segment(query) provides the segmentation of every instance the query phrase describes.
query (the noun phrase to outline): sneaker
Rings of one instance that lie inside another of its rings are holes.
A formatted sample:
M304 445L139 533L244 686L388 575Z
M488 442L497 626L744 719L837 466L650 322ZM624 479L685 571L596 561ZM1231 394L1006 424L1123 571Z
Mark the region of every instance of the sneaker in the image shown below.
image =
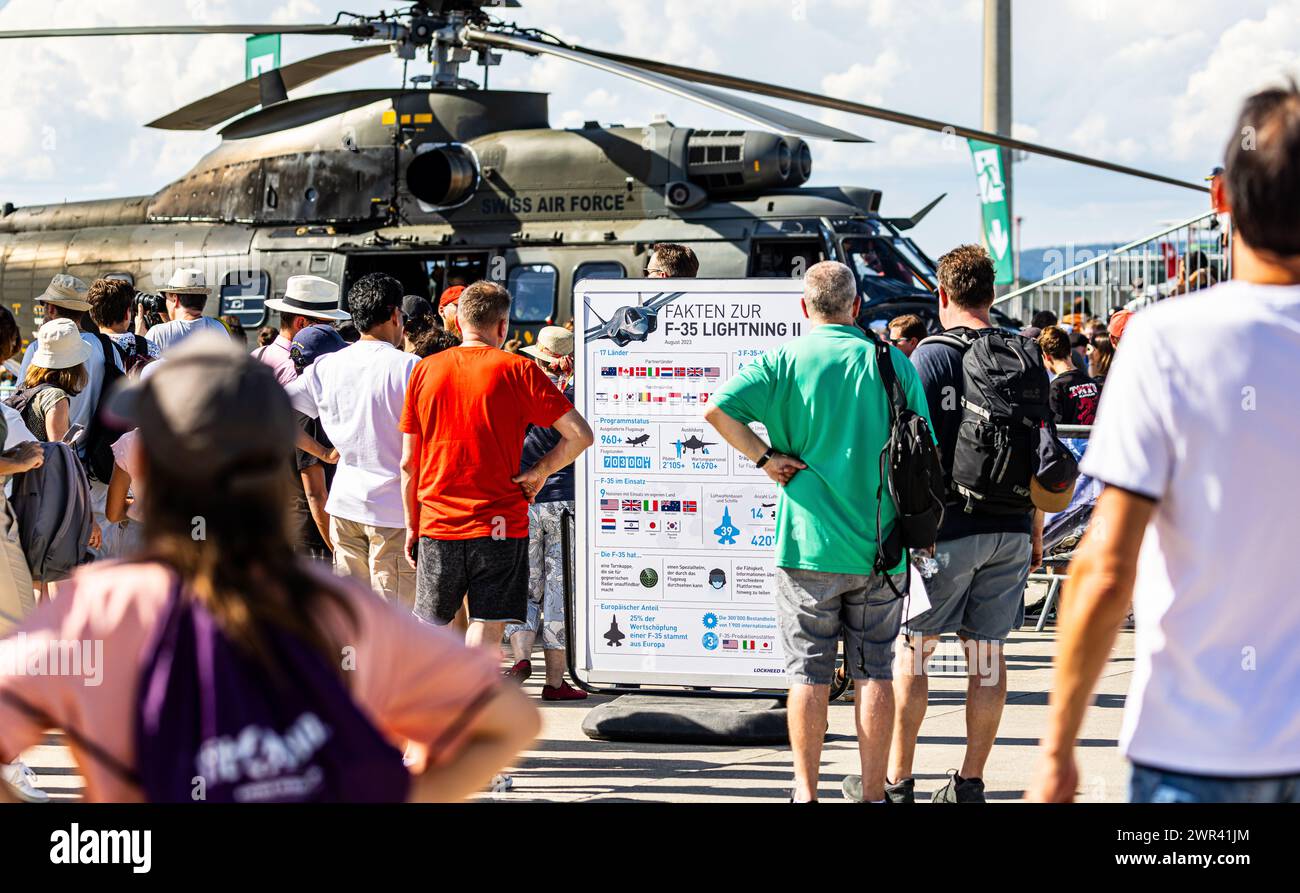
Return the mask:
M860 803L864 802L861 775L846 775L841 786L844 797L851 802ZM891 785L885 784L885 803L903 802L890 795ZM899 787L911 783L911 778L892 787Z
M558 686L553 687L548 685L543 686L541 698L545 701L563 701L587 699L588 695L586 691L573 687L565 680Z
M502 675L507 678L513 679L521 684L531 677L531 661L527 660L520 660L513 665L510 669L503 671Z
M985 803L984 786L982 779L977 778L967 779L961 778L954 770L950 770L950 776L948 782L932 796L931 803Z
M501 793L510 791L513 787L513 777L507 774L501 773L494 776L491 781L489 788L490 792L495 793Z
M907 778L897 783L886 783L884 789L887 801L896 804L915 804L915 778Z
M0 765L0 775L18 797L29 803L44 803L50 801L50 794L36 787L37 776L27 765L21 762L17 762L7 765Z

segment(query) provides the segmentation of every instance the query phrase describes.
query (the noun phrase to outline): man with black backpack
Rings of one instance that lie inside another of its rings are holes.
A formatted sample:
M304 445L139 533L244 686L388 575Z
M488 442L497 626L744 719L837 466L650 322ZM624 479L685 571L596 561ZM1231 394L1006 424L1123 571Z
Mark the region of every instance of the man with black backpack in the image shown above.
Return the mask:
M1023 594L1029 570L1042 560L1042 517L1035 504L1061 510L1072 492L1073 461L1064 456L1051 421L1048 380L1038 348L1029 338L992 327L989 314L994 298L994 267L984 248L963 244L939 259L939 316L945 332L924 339L911 356L926 392L949 492L935 547L936 571L925 581L931 607L903 625L905 639L894 680L896 718L886 791L892 803L914 802L912 767L917 738L929 702L925 666L942 635L957 633L965 649L968 669L966 754L962 766L932 798L932 803L984 802L983 771L998 728L1005 700L1006 680L1002 643L1023 620Z
M781 486L776 548L776 613L790 686L788 719L795 774L793 802L816 801L820 759L826 728L829 687L843 634L849 675L857 681L856 714L862 772L855 799L883 803L886 759L893 716L892 669L894 645L904 606L895 591L904 585L906 561L894 529L901 528L894 500L883 493L884 465L893 463L896 451L890 423L897 417L923 421L929 411L916 372L899 349L876 344L855 322L860 303L852 270L831 260L808 268L801 305L811 325L808 333L766 354L737 373L714 395L705 417L729 444ZM755 421L765 425L770 446L748 426ZM923 442L933 450L927 422ZM891 558L876 561L882 550Z

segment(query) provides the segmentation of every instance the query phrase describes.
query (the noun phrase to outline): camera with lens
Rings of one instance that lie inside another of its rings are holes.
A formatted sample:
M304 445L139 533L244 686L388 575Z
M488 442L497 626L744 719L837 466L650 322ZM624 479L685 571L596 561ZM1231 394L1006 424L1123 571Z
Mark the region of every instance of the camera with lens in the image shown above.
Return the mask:
M167 311L166 304L166 300L162 295L138 292L136 294L136 303L138 308L145 313L161 315L165 315Z
M164 323L167 319L167 310L166 299L161 295L141 292L137 292L135 298L136 312L142 317L147 328Z

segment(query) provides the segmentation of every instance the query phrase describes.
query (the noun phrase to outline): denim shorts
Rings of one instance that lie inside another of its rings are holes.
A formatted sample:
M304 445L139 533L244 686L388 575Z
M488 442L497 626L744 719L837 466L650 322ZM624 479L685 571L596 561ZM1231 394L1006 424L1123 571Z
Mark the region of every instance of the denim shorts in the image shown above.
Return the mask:
M795 684L830 685L842 634L845 639L848 674L855 680L891 680L895 639L899 631L904 601L895 596L884 577L824 572L777 567L776 603L779 631L790 681ZM901 573L892 579L901 590L904 579Z
M939 542L934 551L940 569L925 582L930 608L904 625L904 632L912 637L956 633L969 640L1001 642L1023 622L1023 600L1032 553L1031 536L1021 533L983 533Z
M1129 801L1136 803L1300 803L1300 775L1261 777L1223 777L1188 774L1133 764L1129 788Z

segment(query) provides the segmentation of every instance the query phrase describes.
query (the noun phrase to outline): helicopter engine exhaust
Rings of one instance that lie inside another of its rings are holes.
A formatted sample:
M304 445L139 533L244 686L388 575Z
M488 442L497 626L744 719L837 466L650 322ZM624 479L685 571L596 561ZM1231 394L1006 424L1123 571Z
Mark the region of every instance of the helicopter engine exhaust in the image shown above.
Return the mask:
M696 130L687 139L687 173L690 180L714 196L756 194L772 189L799 187L810 178L812 170L812 155L807 143L800 138L759 131L712 131Z
M479 172L477 160L471 150L463 145L453 143L436 146L415 156L407 166L405 178L408 191L420 201L434 210L458 206L468 200L476 190L479 182Z

